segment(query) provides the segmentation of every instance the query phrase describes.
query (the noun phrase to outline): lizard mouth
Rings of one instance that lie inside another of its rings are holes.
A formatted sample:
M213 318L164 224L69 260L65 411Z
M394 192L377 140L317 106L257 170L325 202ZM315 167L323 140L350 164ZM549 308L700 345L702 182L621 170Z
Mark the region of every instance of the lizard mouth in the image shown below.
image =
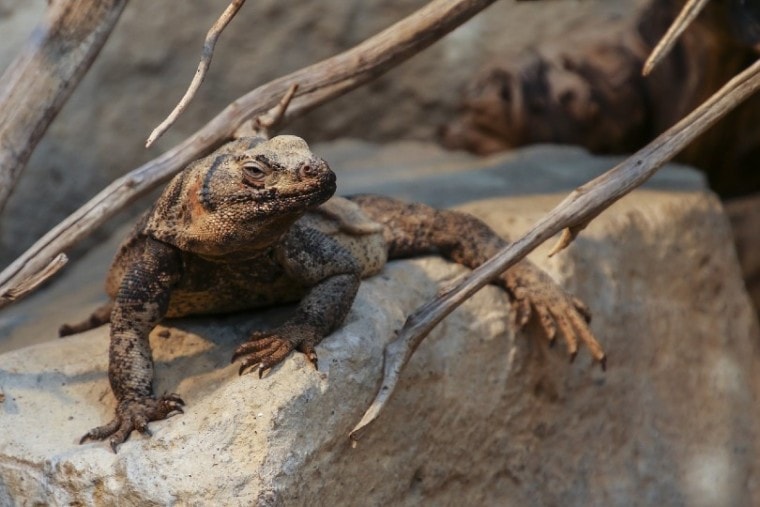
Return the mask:
M336 179L334 173L325 176L319 184L286 189L271 188L259 190L252 192L243 192L228 196L224 200L226 204L235 205L233 204L248 205L259 209L261 215L269 215L284 211L290 211L301 208L306 209L320 204L328 200L336 191Z
M330 198L335 192L337 187L335 173L330 172L321 177L318 182L313 182L304 188L304 186L300 186L281 190L277 189L270 189L271 195L267 196L268 200L286 200L294 202L309 202L314 201L318 204Z
M287 194L280 194L268 200L268 202L274 201L277 202L281 202L288 207L309 207L318 205L328 200L335 192L336 188L335 183L329 187L321 187L309 192L293 193L289 195Z
M310 185L306 188L295 188L283 190L271 189L266 197L266 201L282 202L284 204L290 204L295 207L300 205L309 207L321 204L330 198L335 192L337 188L335 174L330 171L321 178L319 182Z

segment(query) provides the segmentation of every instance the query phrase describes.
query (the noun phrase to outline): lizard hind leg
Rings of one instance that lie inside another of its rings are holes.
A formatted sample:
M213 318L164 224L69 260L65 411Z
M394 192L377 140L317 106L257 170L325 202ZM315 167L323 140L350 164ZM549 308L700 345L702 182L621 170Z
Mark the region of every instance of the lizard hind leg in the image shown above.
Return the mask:
M113 302L109 300L108 302L98 307L88 318L76 323L68 324L64 324L59 327L59 337L63 337L83 332L109 323L111 318L111 313Z
M478 267L508 243L480 220L473 216L459 211L439 209L420 203L409 203L380 195L356 195L348 198L354 202L373 220L378 222L384 226L384 235L388 248L388 259L405 258L429 254L437 254L472 269Z
M435 253L471 269L477 268L508 245L507 241L494 232L489 226L474 216L454 210L441 210L419 203L409 203L382 196L368 195L350 197L370 218L384 225L384 237L388 247L388 259L395 259ZM527 260L522 260L491 282L504 288L510 296L515 310L515 320L518 328L524 327L532 318L537 320L546 339L552 344L558 335L562 337L572 360L577 353L579 344L584 345L604 369L606 357L604 352L589 328L590 312L582 302L558 286L547 274Z

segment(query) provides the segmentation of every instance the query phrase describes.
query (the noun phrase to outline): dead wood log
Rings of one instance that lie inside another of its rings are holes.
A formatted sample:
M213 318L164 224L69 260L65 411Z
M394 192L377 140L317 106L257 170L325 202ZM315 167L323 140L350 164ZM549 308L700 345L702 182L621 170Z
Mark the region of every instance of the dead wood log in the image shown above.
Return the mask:
M652 0L640 15L592 32L570 34L560 39L546 41L529 54L509 55L485 68L466 86L459 115L445 126L442 132L444 143L449 147L485 154L538 142L580 144L595 153L631 153L650 141L709 97L730 79L755 61L760 34L760 15L757 8L747 3L713 1L704 6L704 11L677 40L671 51L646 78L640 75L643 62L674 20L683 5L683 0ZM707 173L712 188L724 197L760 190L760 173L755 169L760 160L760 138L755 127L760 120L760 97L753 97L684 149L675 160L703 169Z

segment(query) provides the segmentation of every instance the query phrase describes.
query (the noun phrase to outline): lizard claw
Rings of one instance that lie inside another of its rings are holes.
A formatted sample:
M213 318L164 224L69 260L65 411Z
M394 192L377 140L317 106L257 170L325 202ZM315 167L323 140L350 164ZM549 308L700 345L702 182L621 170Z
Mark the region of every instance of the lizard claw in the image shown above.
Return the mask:
M289 340L278 336L273 332L255 332L250 340L238 347L235 351L230 362L234 362L242 358L239 373L241 375L251 366L258 368L260 379L263 375L263 372L271 368L282 361L294 348L294 344Z
M115 417L108 424L94 428L88 432L81 438L79 443L82 444L88 440L103 440L110 437L109 442L111 448L115 454L120 444L127 440L131 432L135 430L147 436L153 435L148 427L148 422L165 419L179 413L184 413L182 407L185 402L177 395L172 393L158 398L148 397L122 401L118 404Z
M305 342L298 347L299 351L306 355L307 358L318 372L318 358L312 342Z
M523 265L518 268L504 274L504 282L513 298L513 303L516 307L516 321L518 328L523 328L531 316L535 316L550 346L555 343L557 335L561 335L566 345L571 363L576 358L580 343L589 350L594 360L600 363L602 369L606 370L606 355L590 329L591 313L587 306L577 298L564 291L545 273L529 265Z
M287 325L268 331L255 332L248 341L239 346L235 351L230 362L241 360L239 374L242 375L247 369L254 367L258 369L260 379L266 370L270 369L284 360L292 350L296 349L305 354L308 360L317 368L317 355L314 348L318 341L316 332L308 326L300 325Z

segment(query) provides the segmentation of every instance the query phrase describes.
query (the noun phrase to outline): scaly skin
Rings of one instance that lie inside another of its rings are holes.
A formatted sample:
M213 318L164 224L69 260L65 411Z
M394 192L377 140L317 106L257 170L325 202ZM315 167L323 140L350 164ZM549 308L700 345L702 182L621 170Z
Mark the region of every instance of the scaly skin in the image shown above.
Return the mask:
M182 412L182 399L174 393L156 399L152 391L153 363L148 338L150 331L165 317L231 312L281 303L300 301L294 315L280 327L253 335L234 352L233 361L240 360L240 374L252 367L260 373L280 363L294 348L304 353L317 366L316 345L343 322L354 300L361 278L378 272L388 259L435 253L469 267L476 268L507 243L479 220L466 214L375 196L356 196L350 200L335 198L320 208L335 192L335 176L324 161L312 153L301 138L281 135L270 140L247 138L234 141L189 166L171 181L152 209L142 218L119 249L105 285L111 300L83 323L61 326L60 335L79 332L108 322L110 316L109 382L118 403L114 420L87 433L81 441L109 439L113 452L135 430L149 435L148 423ZM494 281L508 291L518 309L518 325L523 326L534 313L550 341L560 332L574 357L580 340L603 365L604 353L587 327L588 313L584 305L553 283L542 271L525 260Z

